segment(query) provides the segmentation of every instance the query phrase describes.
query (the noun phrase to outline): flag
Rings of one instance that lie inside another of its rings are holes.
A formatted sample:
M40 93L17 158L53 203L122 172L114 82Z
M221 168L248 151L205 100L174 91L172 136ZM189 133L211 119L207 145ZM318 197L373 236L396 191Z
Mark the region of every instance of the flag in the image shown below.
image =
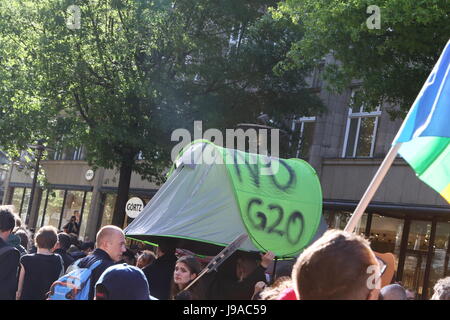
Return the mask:
M394 140L393 144L402 143L398 153L406 160L416 173L419 178L439 193L450 203L450 41L448 41L444 50L420 92Z

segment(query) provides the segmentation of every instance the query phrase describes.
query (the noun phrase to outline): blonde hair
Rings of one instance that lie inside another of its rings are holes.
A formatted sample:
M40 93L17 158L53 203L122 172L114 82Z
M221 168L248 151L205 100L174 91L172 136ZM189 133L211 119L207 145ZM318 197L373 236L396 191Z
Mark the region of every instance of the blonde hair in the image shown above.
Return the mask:
M260 300L276 300L283 291L289 288L293 288L292 280L290 277L286 276L278 278L271 286L265 288L260 294Z

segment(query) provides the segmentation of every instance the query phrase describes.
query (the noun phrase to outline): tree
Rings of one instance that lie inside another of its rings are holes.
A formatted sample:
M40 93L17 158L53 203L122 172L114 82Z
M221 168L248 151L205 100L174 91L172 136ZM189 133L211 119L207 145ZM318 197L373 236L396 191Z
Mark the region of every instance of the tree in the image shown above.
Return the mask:
M450 30L449 20L450 2L445 0L412 1L408 0L382 0L378 1L358 0L347 1L341 0L316 1L312 0L288 0L280 5L274 15L287 15L304 30L304 37L293 46L289 54L290 62L283 63L281 67L288 69L319 61L330 53L336 60L325 67L324 76L332 90L341 91L349 86L352 80L361 80L361 99L369 106L374 107L386 101L392 106L388 110L393 117L403 114L409 109L436 62L449 38ZM378 5L380 16L376 16L378 12L369 5ZM380 28L374 23L379 18Z
M205 0L189 1L98 0L94 1L15 0L1 3L0 38L6 42L1 51L8 66L20 66L19 70L9 70L0 76L10 95L3 98L2 105L10 107L1 118L17 122L15 129L23 131L23 136L8 138L22 146L31 139L44 136L55 143L59 140L68 145L84 144L88 150L87 159L94 166L120 169L119 187L112 224L122 226L132 170L138 173L144 178L159 182L164 180L162 173L170 164L170 134L175 128L189 127L193 120L203 120L205 130L209 127L223 128L234 126L241 121L253 121L263 111L278 119L294 113L308 113L322 107L319 99L310 94L303 79L308 70L304 68L282 72L272 71L273 67L284 58L292 41L300 39L295 26L287 19L273 20L263 9L276 1L228 1L224 3ZM21 100L15 98L19 91ZM33 118L41 119L35 124Z

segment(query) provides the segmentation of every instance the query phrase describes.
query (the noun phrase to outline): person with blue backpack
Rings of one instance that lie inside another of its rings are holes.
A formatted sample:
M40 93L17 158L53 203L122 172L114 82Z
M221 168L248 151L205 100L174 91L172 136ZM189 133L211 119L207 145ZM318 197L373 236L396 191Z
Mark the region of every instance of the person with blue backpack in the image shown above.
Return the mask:
M119 227L108 225L100 229L96 237L96 248L90 255L75 262L72 266L68 268L68 273L53 283L48 296L48 300L93 300L95 291L94 286L104 271L109 267L116 264L122 260L122 254L126 251L125 242L125 236L123 232Z

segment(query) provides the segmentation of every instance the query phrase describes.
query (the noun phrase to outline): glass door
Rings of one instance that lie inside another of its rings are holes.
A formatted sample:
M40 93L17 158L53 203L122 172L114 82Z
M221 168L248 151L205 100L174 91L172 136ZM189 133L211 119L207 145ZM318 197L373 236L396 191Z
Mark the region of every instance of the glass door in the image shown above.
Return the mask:
M402 281L404 287L414 292L419 299L423 296L424 292L423 291L424 277L426 266L432 224L431 221L411 221L405 258Z
M400 252L400 247L401 243L404 224L404 220L400 219L382 216L378 214L372 213L372 217L370 231L370 240L372 249L377 252L382 253L391 252L395 257L395 268L398 269L398 264Z
M428 287L427 298L431 298L434 292L433 288L437 281L440 279L450 275L449 272L449 254L450 222L438 222L436 225L436 232L431 265L429 283Z

